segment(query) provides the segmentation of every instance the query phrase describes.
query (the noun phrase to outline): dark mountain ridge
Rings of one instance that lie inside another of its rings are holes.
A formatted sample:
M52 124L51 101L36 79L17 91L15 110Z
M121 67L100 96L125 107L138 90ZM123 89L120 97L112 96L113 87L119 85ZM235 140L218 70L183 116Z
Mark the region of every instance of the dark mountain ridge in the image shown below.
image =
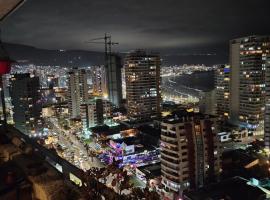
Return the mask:
M7 43L3 43L10 57L20 63L40 65L62 66L65 67L85 67L95 65L104 65L104 52L99 52L83 50L51 50L38 48L26 45ZM167 66L173 65L192 64L200 64L211 65L215 64L226 63L226 55L218 55L214 54L209 56L210 55L190 54L169 54L161 53L162 65ZM126 55L123 53L120 54L124 57Z

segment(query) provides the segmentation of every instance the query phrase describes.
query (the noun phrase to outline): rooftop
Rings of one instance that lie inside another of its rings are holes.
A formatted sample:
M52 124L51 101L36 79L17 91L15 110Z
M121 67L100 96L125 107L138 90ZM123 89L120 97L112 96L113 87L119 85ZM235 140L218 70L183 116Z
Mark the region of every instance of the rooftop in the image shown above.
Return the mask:
M201 113L189 112L188 112L185 110L179 110L181 111L174 112L170 115L166 117L162 120L163 123L174 124L180 123L189 122L197 120L208 119L215 119L216 117L212 115L205 115Z
M127 130L126 126L119 124L121 125L115 126L110 127L106 125L102 126L98 126L91 128L91 131L95 134L99 135L100 136L108 136L116 134L121 132L122 131Z
M138 171L139 170L145 174L146 176L146 178L151 179L161 176L161 167L160 163L156 163L158 164L154 164L145 166L138 167Z

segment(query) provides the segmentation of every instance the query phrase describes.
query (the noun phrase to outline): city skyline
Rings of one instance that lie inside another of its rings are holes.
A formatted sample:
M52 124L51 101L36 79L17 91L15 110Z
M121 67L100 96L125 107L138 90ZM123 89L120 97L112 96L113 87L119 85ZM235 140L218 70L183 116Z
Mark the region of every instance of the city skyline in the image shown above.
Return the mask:
M26 0L0 0L0 20L3 24L3 38L5 42L0 41L0 200L23 199L64 200L204 200L208 199L257 200L270 200L270 37L266 34L270 30L266 23L269 18L267 0L226 2L161 0L140 2L134 0L116 1L60 0L56 1ZM181 57L183 62L168 63L168 57ZM203 61L198 64L196 57L208 57L212 64Z

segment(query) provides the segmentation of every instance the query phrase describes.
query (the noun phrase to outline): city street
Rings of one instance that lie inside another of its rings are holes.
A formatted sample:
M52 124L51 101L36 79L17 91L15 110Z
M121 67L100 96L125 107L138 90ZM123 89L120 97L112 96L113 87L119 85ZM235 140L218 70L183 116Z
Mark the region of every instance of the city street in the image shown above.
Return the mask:
M51 135L54 139L61 147L63 151L64 152L60 155L78 167L85 171L89 170L92 167L102 167L104 166L97 157L90 157L89 152L88 154L87 150L82 142L77 138L75 134L75 130L65 130L61 128L58 124L58 120L55 118L51 118L47 120L47 123L52 127L51 131Z

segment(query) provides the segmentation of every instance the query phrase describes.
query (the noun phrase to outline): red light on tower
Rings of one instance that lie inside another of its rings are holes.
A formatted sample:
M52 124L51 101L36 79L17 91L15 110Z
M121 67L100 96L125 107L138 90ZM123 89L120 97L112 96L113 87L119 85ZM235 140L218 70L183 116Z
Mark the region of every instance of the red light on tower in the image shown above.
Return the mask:
M4 91L3 84L3 80L2 76L9 73L11 69L11 64L12 62L4 48L1 39L0 40L0 91L2 108L3 112L3 115L4 127L7 123L7 116L5 104Z
M11 64L12 62L5 50L3 46L3 44L0 36L0 90L1 100L3 112L4 120L4 125L6 125L7 121L7 115L5 107L5 103L4 94L3 84L2 75L7 74L10 72L11 68ZM11 14L20 6L26 1L24 0L13 0L11 1L0 1L1 12L0 13L0 22L1 22L5 19Z
M0 75L3 76L1 75L7 74L9 73L11 69L11 65L12 61L9 56L5 49L3 44L1 40L1 37L0 39Z
M0 75L6 74L10 72L11 68L11 63L13 63L9 60L0 60Z

